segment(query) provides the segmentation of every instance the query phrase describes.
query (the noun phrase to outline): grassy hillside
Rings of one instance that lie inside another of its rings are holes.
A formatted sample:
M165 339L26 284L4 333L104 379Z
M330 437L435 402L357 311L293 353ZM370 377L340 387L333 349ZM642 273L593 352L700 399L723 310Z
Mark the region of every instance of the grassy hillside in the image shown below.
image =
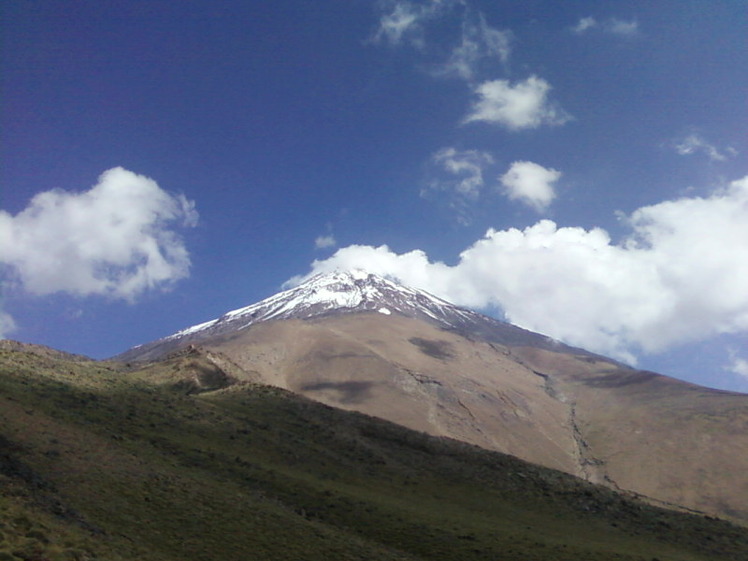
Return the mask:
M432 438L379 420L333 409L269 386L238 384L193 352L139 370L33 349L4 347L0 352L0 561L112 559L172 560L422 560L568 560L707 561L748 559L748 529L721 520L657 508L556 471L452 441Z

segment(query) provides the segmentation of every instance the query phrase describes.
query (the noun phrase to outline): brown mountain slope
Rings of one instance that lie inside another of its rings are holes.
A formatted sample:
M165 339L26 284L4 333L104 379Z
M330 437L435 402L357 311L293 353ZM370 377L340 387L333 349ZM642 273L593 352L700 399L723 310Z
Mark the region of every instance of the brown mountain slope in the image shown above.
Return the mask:
M748 522L748 396L705 389L651 373L634 370L588 354L570 354L566 347L557 352L529 347L509 347L479 339L470 339L416 319L366 312L296 320L266 322L201 342L230 377L272 384L336 407L368 413L429 434L452 437L615 487L636 492L653 499Z
M471 341L418 320L364 312L309 321L292 320L264 323L230 337L213 341L206 346L220 352L264 382L279 386L330 405L374 415L430 434L453 437L491 449L504 451L547 466L579 475L566 406L545 393L543 378L516 362L499 346L479 341Z
M608 481L622 488L631 489L648 496L710 512L717 512L748 521L748 396L705 388L649 372L623 369L600 362L581 362L573 358L535 349L526 348L514 350L533 369L549 376L572 409L588 463L588 478L594 481Z

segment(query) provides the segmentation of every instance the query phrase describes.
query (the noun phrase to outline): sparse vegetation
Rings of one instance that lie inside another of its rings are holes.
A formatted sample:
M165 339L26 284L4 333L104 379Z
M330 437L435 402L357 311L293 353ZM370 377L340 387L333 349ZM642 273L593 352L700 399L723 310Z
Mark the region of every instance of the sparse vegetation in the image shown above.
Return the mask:
M576 560L707 561L748 559L748 529L721 520L659 508L568 475L454 441L429 437L377 419L330 408L272 387L227 381L193 353L131 371L125 365L103 363L19 348L0 352L0 561L112 559L173 560L216 560L239 559L313 561L317 559L568 561ZM207 372L209 376L190 385L183 383Z

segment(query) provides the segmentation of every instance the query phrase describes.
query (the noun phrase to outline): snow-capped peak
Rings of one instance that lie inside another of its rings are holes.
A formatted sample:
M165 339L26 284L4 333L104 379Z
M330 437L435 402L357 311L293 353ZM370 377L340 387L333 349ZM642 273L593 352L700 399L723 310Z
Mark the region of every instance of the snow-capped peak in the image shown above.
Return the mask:
M302 319L335 312L377 311L387 316L393 312L446 324L450 324L450 316L472 314L424 291L404 286L385 278L357 269L316 275L295 287L272 296L255 304L228 312L221 317L186 329L174 334L169 338L179 338L203 332L215 333L238 330L258 322L281 319Z
M422 290L402 285L392 280L360 270L318 274L293 287L252 305L231 311L218 318L187 328L167 337L132 349L115 357L119 360L146 360L160 356L184 345L239 331L257 323L274 320L305 319L326 315L359 312L377 313L384 317L403 316L428 322L444 329L503 344L528 345L545 348L556 348L560 343L541 335L530 332L483 315L451 304Z

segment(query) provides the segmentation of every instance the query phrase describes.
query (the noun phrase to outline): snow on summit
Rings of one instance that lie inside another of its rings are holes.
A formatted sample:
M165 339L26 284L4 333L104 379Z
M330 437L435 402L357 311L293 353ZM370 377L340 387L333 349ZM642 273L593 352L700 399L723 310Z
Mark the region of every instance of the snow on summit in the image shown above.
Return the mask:
M230 311L218 318L186 328L172 335L132 349L114 358L121 360L140 360L162 355L184 345L239 331L257 323L276 320L305 319L327 315L360 312L371 312L386 316L400 315L430 323L444 329L466 333L503 344L514 343L531 344L542 347L557 346L558 342L486 316L454 305L428 293L361 270L319 274L308 279L297 286L274 295L252 305Z
M332 312L359 311L372 310L388 315L394 312L419 317L424 316L447 324L444 311L450 310L464 312L449 303L421 290L403 286L385 278L358 269L349 271L319 274L297 286L251 305L228 312L221 317L177 332L169 338L179 338L201 332L231 326L231 330L241 329L255 323L276 319L301 319Z

